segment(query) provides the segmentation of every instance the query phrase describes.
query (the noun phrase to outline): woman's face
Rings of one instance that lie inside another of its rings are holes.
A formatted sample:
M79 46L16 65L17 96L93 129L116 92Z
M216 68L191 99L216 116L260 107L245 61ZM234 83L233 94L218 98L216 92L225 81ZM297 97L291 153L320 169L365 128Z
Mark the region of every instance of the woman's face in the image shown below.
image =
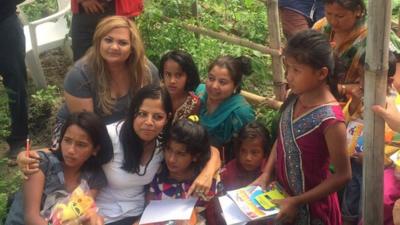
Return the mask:
M133 123L133 127L135 132L142 141L147 142L154 140L162 131L168 120L168 117L163 107L163 105L160 99L154 99L146 98L143 102L139 109L137 114L134 119Z
M331 3L333 4L325 4L325 15L328 22L332 27L333 31L338 32L336 33L345 32L351 32L354 27L357 21L357 20L361 15L361 9L354 11L349 10L343 7L336 3Z
M164 83L170 95L173 96L185 94L185 88L187 80L187 75L182 69L180 65L176 62L173 60L169 59L165 62L164 66L163 77Z
M116 64L125 63L129 57L131 53L131 49L130 34L128 28L116 28L111 30L108 34L103 37L100 44L100 53L104 60L109 64Z
M214 101L221 102L230 97L233 93L235 88L236 88L234 82L231 77L229 73L228 69L218 66L214 66L209 72L208 77L206 81L206 89L208 96L209 99Z
M84 130L75 124L68 127L62 139L61 144L61 150L63 157L65 166L76 168L80 168L86 161L90 157L95 154L96 154L97 150L93 145L92 141L88 134Z

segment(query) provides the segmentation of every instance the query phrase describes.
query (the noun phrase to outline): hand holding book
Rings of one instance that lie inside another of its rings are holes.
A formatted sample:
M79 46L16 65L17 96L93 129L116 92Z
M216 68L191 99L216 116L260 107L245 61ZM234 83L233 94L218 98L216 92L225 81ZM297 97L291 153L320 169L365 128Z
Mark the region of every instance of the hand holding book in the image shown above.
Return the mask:
M263 191L260 186L249 186L232 191L228 191L228 195L234 202L241 211L251 220L266 219L270 219L275 217L279 213L280 209L279 205L275 204L272 200L278 200L278 204L284 204L287 202L279 202L285 199L287 195L279 185L275 182L273 182Z
M284 199L272 200L272 202L278 206L280 210L278 214L275 218L276 221L281 221L287 223L292 223L295 221L298 211L298 204L295 198L296 197L287 197Z

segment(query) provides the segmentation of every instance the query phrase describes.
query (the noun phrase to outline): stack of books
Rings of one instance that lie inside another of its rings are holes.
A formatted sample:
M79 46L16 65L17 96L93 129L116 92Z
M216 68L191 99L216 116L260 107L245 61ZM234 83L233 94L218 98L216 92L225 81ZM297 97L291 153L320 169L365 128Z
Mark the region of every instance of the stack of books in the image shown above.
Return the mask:
M228 191L226 196L219 197L220 204L223 211L223 216L227 224L228 225L245 224L250 221L261 220L272 220L279 212L279 207L270 200L279 200L283 199L288 196L283 190L283 189L277 182L273 182L264 190L258 186L249 186L238 189L232 191Z

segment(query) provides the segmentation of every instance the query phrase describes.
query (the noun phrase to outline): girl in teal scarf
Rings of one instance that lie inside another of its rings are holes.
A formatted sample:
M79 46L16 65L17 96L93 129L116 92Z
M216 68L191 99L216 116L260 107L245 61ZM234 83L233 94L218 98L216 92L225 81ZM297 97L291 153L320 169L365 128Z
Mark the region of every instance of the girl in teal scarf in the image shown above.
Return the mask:
M245 57L222 56L218 58L209 66L206 84L202 84L198 86L196 93L200 98L201 102L200 113L200 122L207 130L211 140L211 144L219 148L227 145L235 134L247 123L254 120L255 116L254 111L248 102L240 94L241 84L243 75L247 75L251 73L251 67L250 60ZM227 156L226 160L231 159L233 155L229 146L225 151Z

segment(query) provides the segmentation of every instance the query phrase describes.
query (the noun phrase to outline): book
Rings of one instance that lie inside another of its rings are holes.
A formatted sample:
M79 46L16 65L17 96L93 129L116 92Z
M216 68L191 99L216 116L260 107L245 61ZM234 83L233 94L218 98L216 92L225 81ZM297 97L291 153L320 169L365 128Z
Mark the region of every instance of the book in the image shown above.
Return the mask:
M235 190L226 192L227 194L233 201L240 210L251 220L267 219L271 219L275 217L279 212L279 207L270 200L277 200L284 199L287 195L283 190L283 189L277 182L273 182L267 187L265 191L259 186L249 186L245 187Z
M197 201L197 198L189 198L187 199L174 199L156 200L152 200L146 207L141 217L139 224L163 225L168 224L179 224L192 225L196 224L196 216L194 212L195 205Z
M362 152L364 151L363 142L364 142L363 137L363 131L364 125L361 120L353 120L355 121L350 121L347 125L346 133L347 141L347 152L351 155L357 152Z

